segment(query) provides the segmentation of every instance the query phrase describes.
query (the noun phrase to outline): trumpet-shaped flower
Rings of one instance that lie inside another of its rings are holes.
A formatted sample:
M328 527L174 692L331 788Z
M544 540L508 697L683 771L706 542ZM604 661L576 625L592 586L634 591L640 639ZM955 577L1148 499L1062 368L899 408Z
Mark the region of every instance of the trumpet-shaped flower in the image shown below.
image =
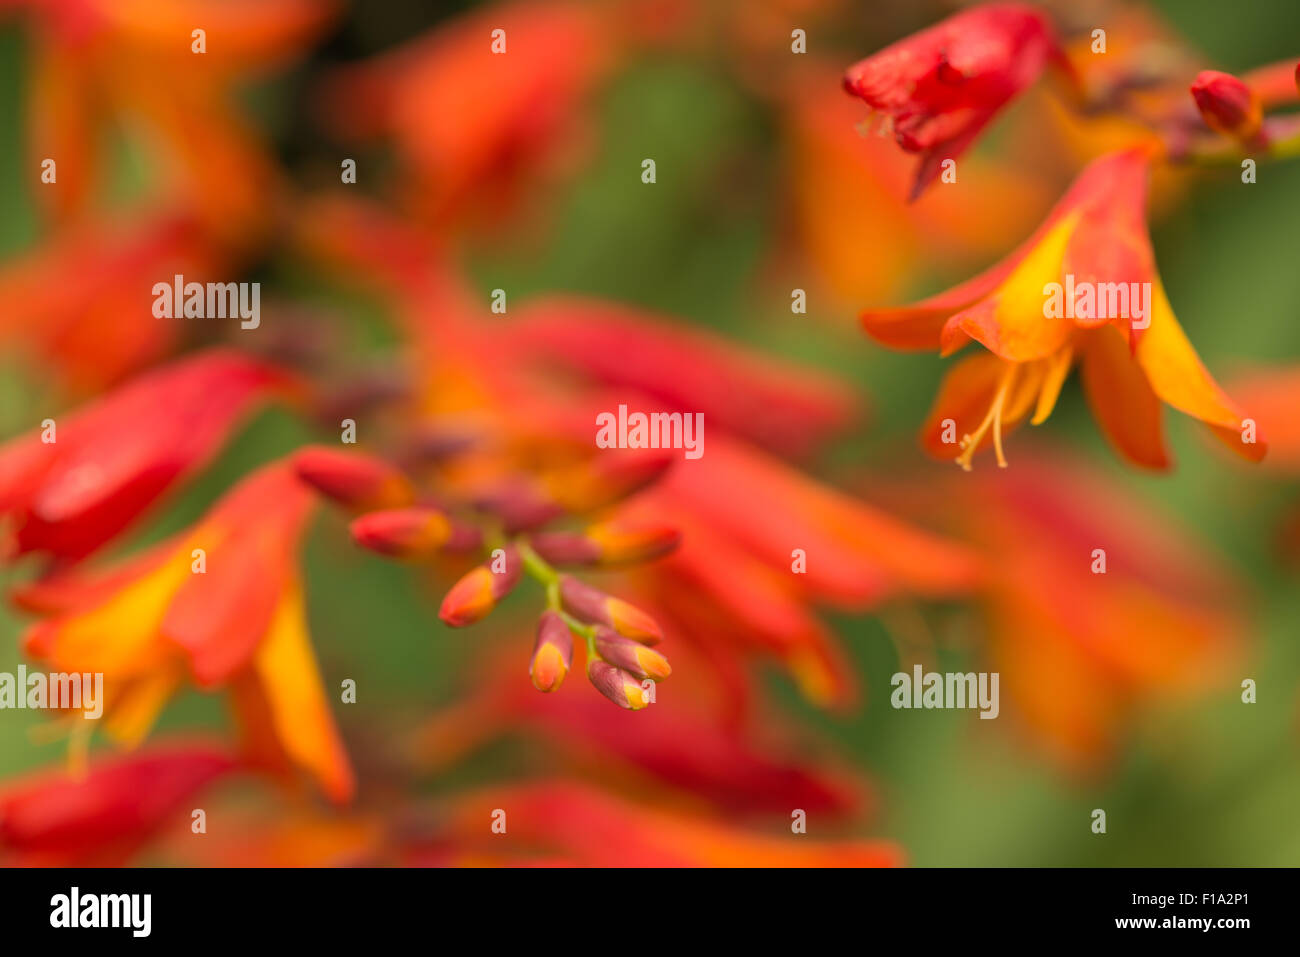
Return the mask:
M37 551L58 560L79 560L117 536L172 487L193 475L213 458L238 420L257 402L288 383L284 374L265 364L233 352L216 350L185 358L139 378L64 418L57 416L32 433L0 446L0 511L11 524L9 551L13 556Z
M296 548L314 499L286 463L274 463L245 478L190 529L117 567L93 571L79 569L38 582L14 595L19 605L48 616L27 630L25 651L57 671L103 673L105 685L104 727L108 735L127 747L142 741L169 698L188 680L203 689L230 688L247 740L258 759L295 764L313 774L329 797L345 801L353 790L352 773L332 718L307 632L302 587L296 567Z
M974 340L985 350L958 363L947 375L923 432L923 444L936 457L953 459L968 469L975 451L992 445L1003 466L1002 434L1028 418L1036 425L1049 417L1071 366L1078 361L1088 401L1106 436L1126 459L1155 469L1169 466L1161 425L1161 402L1203 421L1236 452L1253 461L1263 457L1266 447L1253 425L1209 376L1174 315L1158 275L1144 219L1148 159L1142 151L1133 150L1101 157L1086 168L1036 232L1004 261L954 288L909 307L866 310L860 317L868 334L885 345L903 349L935 349L947 356Z

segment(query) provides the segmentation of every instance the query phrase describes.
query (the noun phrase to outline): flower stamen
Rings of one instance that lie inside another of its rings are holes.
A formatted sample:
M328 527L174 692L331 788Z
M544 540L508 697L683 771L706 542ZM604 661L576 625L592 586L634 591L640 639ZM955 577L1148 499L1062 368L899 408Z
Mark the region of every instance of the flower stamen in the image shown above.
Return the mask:
M965 472L972 469L971 459L987 432L992 428L995 452L999 467L1006 468L1007 464L1003 451L1001 437L1002 415L1009 392L1019 370L1019 363L1008 363L1006 369L1002 374L993 400L984 418L974 433L964 435L961 441L962 453L955 459Z

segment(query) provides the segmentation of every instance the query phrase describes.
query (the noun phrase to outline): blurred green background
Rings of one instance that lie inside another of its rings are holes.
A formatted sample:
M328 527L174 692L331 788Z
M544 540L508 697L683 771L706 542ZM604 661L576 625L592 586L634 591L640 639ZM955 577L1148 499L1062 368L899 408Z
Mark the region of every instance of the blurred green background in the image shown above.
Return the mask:
M835 618L835 624L863 676L866 704L848 719L825 716L799 702L784 676L765 677L787 711L821 729L875 780L884 800L873 833L897 838L917 865L1283 865L1300 863L1300 752L1296 745L1300 678L1300 572L1278 565L1273 534L1280 513L1300 497L1300 489L1238 467L1204 442L1192 422L1167 416L1178 469L1154 478L1123 467L1103 444L1072 380L1049 427L1055 439L1075 443L1136 492L1172 512L1237 567L1252 590L1255 645L1243 674L1258 679L1259 704L1241 705L1234 674L1219 695L1192 708L1144 715L1110 776L1089 782L1070 780L1050 769L998 722L981 722L960 711L895 712L888 705L888 681L899 660L885 629L876 619ZM599 94L594 105L601 146L587 169L558 195L542 247L478 249L470 265L480 289L583 291L667 311L772 353L802 359L854 383L872 411L869 423L831 449L819 473L829 477L916 457L913 438L943 369L935 357L889 354L859 336L849 314L826 315L813 298L808 316L790 316L788 294L756 282L781 219L774 118L716 66L696 56L667 54L630 62ZM1152 232L1162 275L1180 319L1208 365L1225 378L1235 362L1300 360L1300 271L1297 267L1296 212L1300 210L1300 163L1260 167L1259 184L1244 188L1232 174L1204 184ZM329 686L353 676L362 690L357 706L334 710L349 737L406 727L453 697L484 642L519 637L450 633L436 621L437 584L350 548L337 516L322 516L306 549L311 625ZM337 161L300 118L307 77L336 60L366 55L427 27L448 12L372 4L357 7L317 56L248 93L274 143L294 171ZM1154 5L1219 67L1241 69L1297 53L1300 3L1165 0ZM6 257L29 247L38 234L21 134L24 40L16 24L0 25L0 250ZM309 427L273 410L249 423L219 462L123 549L181 528L247 469L314 437ZM0 438L23 432L52 411L37 371L8 356L0 364ZM59 761L63 745L32 743L32 712L0 712L0 777ZM325 303L348 316L365 312L323 280L271 262L266 284ZM158 730L226 726L220 701L192 692L172 704ZM875 25L864 2L857 36L837 40L858 57L897 37ZM498 751L432 788L450 787L527 757ZM20 621L0 610L0 669L14 671ZM630 173L647 154L657 158L659 186L640 190ZM121 190L136 189L143 174L123 151ZM1089 813L1096 806L1108 810L1108 834L1091 835ZM938 271L912 292L926 292L960 276ZM955 649L940 659L956 671L974 667ZM918 4L909 28L935 19Z

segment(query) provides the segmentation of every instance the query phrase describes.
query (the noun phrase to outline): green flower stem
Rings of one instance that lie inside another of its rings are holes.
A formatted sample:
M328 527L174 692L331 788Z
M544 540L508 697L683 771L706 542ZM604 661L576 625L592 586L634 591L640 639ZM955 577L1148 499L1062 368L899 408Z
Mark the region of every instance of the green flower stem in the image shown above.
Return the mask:
M559 615L571 631L585 640L589 659L596 658L595 643L595 626L582 622L571 615L563 609L560 593L560 573L540 556L523 538L517 538L512 542L524 564L524 569L530 576L544 585L546 589L548 608Z
M539 555L533 550L526 540L518 538L513 543L524 564L525 571L532 577L547 587L549 600L554 589L556 602L552 607L558 606L559 573Z

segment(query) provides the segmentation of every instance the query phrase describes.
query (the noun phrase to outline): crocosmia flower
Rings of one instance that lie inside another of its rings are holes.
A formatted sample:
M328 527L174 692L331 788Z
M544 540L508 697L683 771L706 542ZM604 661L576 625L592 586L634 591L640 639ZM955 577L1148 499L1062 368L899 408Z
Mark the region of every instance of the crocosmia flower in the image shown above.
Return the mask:
M1042 12L1022 4L986 4L952 17L896 43L850 67L844 77L845 89L885 116L899 145L908 152L919 154L921 160L912 193L914 198L939 176L943 161L960 155L1009 101L1033 83L1058 51L1051 26Z
M213 458L238 421L258 403L289 384L284 374L264 363L231 351L215 350L183 359L142 377L75 412L45 420L38 430L0 446L0 514L7 515L12 526L6 551L12 556L35 552L63 561L84 558L120 533L173 486L190 477Z
M170 697L188 681L204 689L230 688L246 737L257 758L297 765L315 776L326 795L343 801L353 793L352 773L332 717L307 632L303 590L296 564L297 545L315 498L287 464L274 462L249 476L231 490L204 518L180 535L114 567L92 570L80 568L30 585L14 596L20 606L47 616L25 634L24 651L56 671L103 673L105 700L102 719L106 735L129 747L143 739Z
M910 307L866 310L861 317L866 331L880 343L902 349L935 349L947 356L973 341L984 348L979 354L963 359L947 375L923 432L923 445L936 457L953 459L968 469L976 451L991 445L1003 466L1002 435L1026 419L1038 425L1050 415L1071 365L1078 361L1088 401L1105 434L1120 453L1137 464L1159 469L1169 466L1161 422L1161 402L1201 420L1238 453L1253 461L1263 457L1266 447L1253 425L1210 377L1174 316L1157 272L1144 218L1148 160L1143 152L1134 150L1103 156L1085 169L1038 230L1006 259L971 280Z

